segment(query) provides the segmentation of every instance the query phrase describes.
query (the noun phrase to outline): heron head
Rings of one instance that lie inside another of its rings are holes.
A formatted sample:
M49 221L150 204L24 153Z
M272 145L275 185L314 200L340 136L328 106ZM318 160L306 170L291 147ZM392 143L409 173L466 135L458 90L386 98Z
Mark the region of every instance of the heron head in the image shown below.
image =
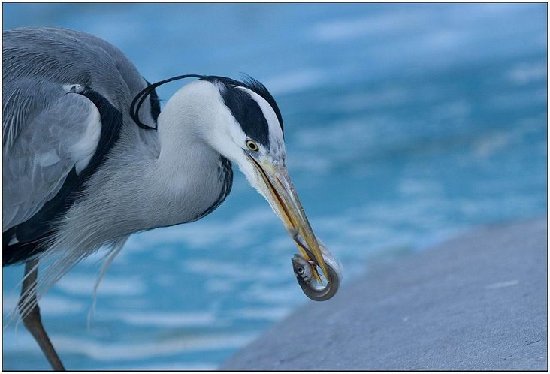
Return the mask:
M216 125L217 129L210 132L211 145L222 154L237 164L252 186L267 200L274 211L282 221L285 227L297 245L303 257L320 267L325 276L328 274L325 262L332 259L327 251L321 248L308 220L289 175L286 165L286 151L284 139L282 115L276 102L265 86L256 80L249 78L242 82L220 77L210 77L205 79L217 88L220 100L223 104L225 115L221 116L222 120Z
M238 165L250 184L264 197L281 220L298 247L303 257L320 268L328 280L328 274L326 262L333 263L333 259L326 249L322 249L311 227L287 170L282 115L275 100L263 84L251 78L239 81L224 77L210 76L186 75L180 77L195 77L199 79L181 88L167 104L160 117L184 118L185 126L171 126L160 132L161 140L165 138L167 143L176 144L169 139L178 136L178 131L191 131L220 154Z

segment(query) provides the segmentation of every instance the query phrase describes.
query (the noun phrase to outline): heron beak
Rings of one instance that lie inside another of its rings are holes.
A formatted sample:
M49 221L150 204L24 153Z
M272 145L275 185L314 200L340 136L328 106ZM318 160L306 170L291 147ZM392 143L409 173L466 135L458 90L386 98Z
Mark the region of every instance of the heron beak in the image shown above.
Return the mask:
M263 184L259 189L281 219L285 227L295 242L298 248L305 260L311 261L316 265L320 267L324 275L328 279L329 274L317 239L312 229L296 192L293 184L284 165L278 165L266 160L258 160L247 154L248 157ZM315 277L320 280L319 275L315 269Z

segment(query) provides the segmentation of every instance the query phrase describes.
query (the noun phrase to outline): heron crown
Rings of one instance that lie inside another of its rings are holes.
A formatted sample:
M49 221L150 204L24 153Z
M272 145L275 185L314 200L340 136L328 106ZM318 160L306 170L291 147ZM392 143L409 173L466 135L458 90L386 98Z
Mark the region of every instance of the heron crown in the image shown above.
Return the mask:
M152 103L158 103L158 98L155 89L164 84L177 80L188 78L196 78L207 81L218 85L222 97L226 106L230 109L231 113L246 135L269 148L270 141L269 130L269 125L261 108L257 101L247 92L242 88L249 90L263 98L269 105L275 114L282 131L283 129L283 119L279 108L275 100L264 85L257 80L245 74L243 81L235 80L231 78L219 76L213 76L194 74L187 74L173 77L151 84L135 96L132 102L130 110L130 115L138 126L147 130L155 130L158 128L145 125L140 119L138 114L141 106L148 96L152 99Z

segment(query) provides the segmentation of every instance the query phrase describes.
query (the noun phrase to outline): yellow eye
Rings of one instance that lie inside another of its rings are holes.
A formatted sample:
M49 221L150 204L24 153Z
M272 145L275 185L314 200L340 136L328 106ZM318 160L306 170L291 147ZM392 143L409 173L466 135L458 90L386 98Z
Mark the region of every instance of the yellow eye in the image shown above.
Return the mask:
M247 140L246 142L246 146L247 146L249 150L256 152L260 149L259 148L257 144L253 141L251 140Z

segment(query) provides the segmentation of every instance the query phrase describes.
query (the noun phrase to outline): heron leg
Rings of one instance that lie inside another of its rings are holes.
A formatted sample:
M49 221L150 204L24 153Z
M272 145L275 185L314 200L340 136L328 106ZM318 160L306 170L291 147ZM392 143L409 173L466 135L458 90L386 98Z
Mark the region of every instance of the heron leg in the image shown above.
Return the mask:
M47 333L42 324L40 310L37 301L35 292L27 292L31 289L36 286L38 274L37 259L26 261L25 268L25 276L19 302L19 309L22 316L23 323L27 329L33 336L52 367L54 371L64 371L65 369L49 338ZM23 316L23 310L26 305L32 305L32 308Z

